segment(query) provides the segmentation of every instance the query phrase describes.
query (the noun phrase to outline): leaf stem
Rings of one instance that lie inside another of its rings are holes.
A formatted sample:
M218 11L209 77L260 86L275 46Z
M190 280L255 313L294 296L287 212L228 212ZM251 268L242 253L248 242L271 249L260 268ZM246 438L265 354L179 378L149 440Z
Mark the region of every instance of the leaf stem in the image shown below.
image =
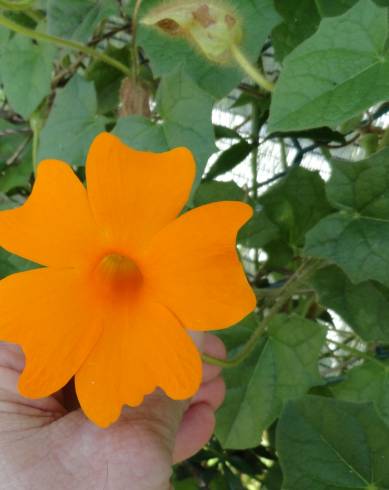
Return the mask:
M17 33L42 42L47 42L57 46L67 48L81 52L93 58L97 59L110 65L128 76L131 76L131 70L119 61L107 55L81 43L61 38L37 31L28 28L12 21L0 14L0 24L9 29Z
M230 368L235 367L243 362L252 352L258 341L262 336L265 331L268 324L279 312L296 290L302 279L305 278L316 270L320 262L316 259L307 258L301 265L280 290L280 292L275 303L267 315L258 326L240 352L233 358L225 360L203 354L202 358L205 363L218 366L224 368Z
M17 11L21 11L29 8L32 7L34 0L22 0L16 1L0 0L0 8L8 10Z
M283 171L287 171L288 169L287 153L286 148L285 142L283 138L278 138L279 144L280 144L281 158L281 162Z
M242 51L235 43L232 43L230 47L231 54L235 60L245 73L251 77L259 86L266 90L271 92L275 86L271 82L267 80L257 67L253 65Z

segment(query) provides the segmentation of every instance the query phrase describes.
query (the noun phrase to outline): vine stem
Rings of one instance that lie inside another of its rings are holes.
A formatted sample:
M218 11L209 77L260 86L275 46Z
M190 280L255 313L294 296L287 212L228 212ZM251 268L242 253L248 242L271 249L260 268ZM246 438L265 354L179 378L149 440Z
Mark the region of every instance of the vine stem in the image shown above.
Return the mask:
M252 191L254 200L258 197L258 190L257 186L258 182L258 170L259 140L259 135L261 124L260 125L259 109L257 104L254 101L252 104L252 120L251 137L254 147L252 151L251 158L251 167L253 184ZM259 250L255 248L255 255L254 260L256 274L258 272L259 266Z
M135 83L139 74L139 63L137 47L136 39L137 37L137 28L138 16L142 0L136 0L132 16L132 23L131 21L132 29L131 47L132 59L132 79Z
M230 47L231 54L235 60L242 69L248 75L260 86L264 89L271 92L275 86L271 82L267 80L257 67L253 65L242 51L235 43L232 43Z
M127 76L131 76L131 70L119 61L107 55L81 43L61 38L37 31L28 28L12 21L0 14L0 24L9 29L17 33L38 41L50 43L59 47L67 48L81 52L95 59L97 59L110 65L123 73Z
M350 346L347 344L330 339L328 343L336 345L340 349L341 349L348 352L356 357L358 357L369 361L379 365L380 367L384 367L382 363L372 356L365 352Z
M283 287L282 287L275 303L267 315L258 326L240 352L233 358L225 360L203 354L202 358L205 363L218 366L224 368L230 368L235 367L242 363L252 352L258 341L262 336L265 331L268 324L279 312L297 288L303 278L307 277L317 269L319 262L317 259L306 259L290 278Z

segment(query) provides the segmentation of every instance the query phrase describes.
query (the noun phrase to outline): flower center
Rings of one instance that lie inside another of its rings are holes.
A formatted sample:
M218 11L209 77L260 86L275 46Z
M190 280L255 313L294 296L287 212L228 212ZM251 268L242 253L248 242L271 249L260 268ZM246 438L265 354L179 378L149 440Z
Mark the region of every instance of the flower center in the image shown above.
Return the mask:
M112 253L103 257L98 264L95 270L95 279L99 289L104 296L108 296L112 299L125 297L128 300L138 289L142 282L142 275L136 263L131 259L117 253Z

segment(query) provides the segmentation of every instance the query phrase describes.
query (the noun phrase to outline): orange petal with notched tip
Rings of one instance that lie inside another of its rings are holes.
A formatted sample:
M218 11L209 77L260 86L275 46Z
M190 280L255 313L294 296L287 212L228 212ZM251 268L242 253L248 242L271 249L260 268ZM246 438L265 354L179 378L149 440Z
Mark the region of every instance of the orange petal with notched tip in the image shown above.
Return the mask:
M256 305L256 298L246 278L236 251L236 236L239 229L252 215L252 208L246 204L238 202L219 202L196 208L181 216L155 236L143 257L141 266L144 277L145 286L156 300L167 306L180 320L185 327L196 330L221 329L235 324L252 311Z
M26 356L26 365L19 382L19 388L22 395L32 398L45 397L62 388L76 372L91 350L101 332L100 320L96 305L90 300L83 278L73 269L39 269L11 275L0 282L0 340L20 344Z
M98 240L98 232L90 210L85 189L70 167L65 163L53 160L48 160L41 163L38 168L37 179L31 195L23 206L15 209L0 212L0 246L11 252L40 264L52 266L62 266L77 265L84 261L96 247Z
M174 316L164 307L156 303L140 303L131 310L113 310L106 313L104 333L89 356L76 375L76 391L81 406L87 417L101 427L107 427L119 417L123 405L137 406L143 401L143 397L160 386L170 398L182 400L190 397L198 390L201 380L201 359L195 344Z
M96 220L103 228L115 246L130 253L140 248L158 231L177 216L188 199L195 175L195 164L190 151L184 148L179 148L163 153L142 152L130 148L121 142L120 139L108 133L102 133L94 140L89 151L86 164L87 186L89 198Z

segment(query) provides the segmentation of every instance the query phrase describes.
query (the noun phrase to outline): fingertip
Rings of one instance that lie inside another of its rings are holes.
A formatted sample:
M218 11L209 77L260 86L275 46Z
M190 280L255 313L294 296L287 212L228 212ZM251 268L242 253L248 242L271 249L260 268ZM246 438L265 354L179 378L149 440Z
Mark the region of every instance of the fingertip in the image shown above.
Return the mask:
M173 454L173 463L175 464L189 458L198 452L209 440L212 436L215 426L215 415L211 406L207 403L197 403L191 406L184 415L181 425L177 434Z

